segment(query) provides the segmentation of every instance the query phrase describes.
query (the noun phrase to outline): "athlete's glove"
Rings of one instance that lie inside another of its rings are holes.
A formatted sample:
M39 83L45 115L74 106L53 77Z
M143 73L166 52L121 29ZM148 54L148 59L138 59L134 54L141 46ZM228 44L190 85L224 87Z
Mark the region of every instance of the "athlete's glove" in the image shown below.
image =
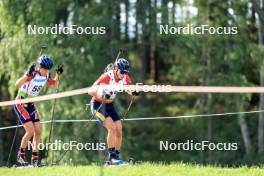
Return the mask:
M26 76L31 77L29 76L33 76L34 72L35 74L36 68L36 64L32 64L28 69L26 73Z
M110 99L110 98L112 94L112 92L104 87L103 86L99 86L99 87L97 91L98 98L99 97L103 99Z
M62 74L64 70L63 69L63 65L59 65L56 70L56 73L60 75Z
M106 72L110 70L113 70L114 69L114 65L115 64L111 63L109 64L108 64L106 68L105 67L104 72Z
M111 95L110 93L106 93L101 97L104 99L110 99Z
M139 92L135 91L131 93L133 94L131 95L138 96L139 96Z

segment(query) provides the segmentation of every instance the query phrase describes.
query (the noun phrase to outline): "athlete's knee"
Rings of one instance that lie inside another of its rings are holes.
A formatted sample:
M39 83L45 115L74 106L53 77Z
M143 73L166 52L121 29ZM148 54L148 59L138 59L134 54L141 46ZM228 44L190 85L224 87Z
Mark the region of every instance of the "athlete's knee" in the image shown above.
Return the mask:
M117 130L116 135L119 139L120 138L122 137L122 131Z
M116 133L117 129L115 125L113 124L115 123L111 124L110 124L107 129L109 132Z
M120 125L116 125L116 134L118 138L121 138L122 136L122 126Z
M34 130L27 130L24 136L25 138L30 139L32 138L34 134Z
M39 130L35 130L34 133L34 137L40 139L41 135L41 131Z
M39 122L35 122L37 123L34 123L34 138L40 138L41 134L41 127Z
M106 124L108 125L105 125L108 131L108 132L115 133L116 133L117 128L116 127L114 123L113 122L109 122L109 123Z
M26 123L24 127L25 127L26 132L24 136L24 137L29 138L31 138L34 134L34 129L33 125L29 124Z

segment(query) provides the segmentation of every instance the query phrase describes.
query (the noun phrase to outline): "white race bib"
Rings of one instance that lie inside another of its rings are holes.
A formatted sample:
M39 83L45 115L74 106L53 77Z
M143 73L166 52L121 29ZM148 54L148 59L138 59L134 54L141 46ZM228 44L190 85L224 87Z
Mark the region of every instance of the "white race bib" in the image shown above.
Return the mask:
M37 73L34 77L33 79L28 82L25 83L21 86L20 91L24 92L25 93L30 96L35 96L39 95L39 94L41 90L45 85L48 80L48 75L46 76L41 76Z

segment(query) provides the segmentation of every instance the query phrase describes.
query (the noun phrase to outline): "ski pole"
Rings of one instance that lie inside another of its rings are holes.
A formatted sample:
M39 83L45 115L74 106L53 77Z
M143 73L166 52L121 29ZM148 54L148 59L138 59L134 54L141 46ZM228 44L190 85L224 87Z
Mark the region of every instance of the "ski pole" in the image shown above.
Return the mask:
M51 124L51 125L49 133L48 143L52 142L51 141L52 136L54 138L53 132L54 126L54 117L56 102L57 99L54 99L54 102L52 108ZM58 93L59 85L59 81L58 79L57 87L55 91L55 93ZM47 149L46 155L46 159L48 157L49 149ZM53 162L53 155L52 153L52 158L51 162Z
M12 141L12 145L11 145L8 157L7 164L7 168L9 165L10 159L13 148L14 146L14 142L15 144L17 134L19 122L17 120L17 125L14 136Z
M41 51L40 49L39 58L42 54L43 50L45 50L49 47L45 45L44 45L42 46L41 47Z
M132 105L134 103L135 95L132 95L132 97L130 101L129 105L127 109L122 117L123 121L124 121L128 114L128 112L129 112Z
M104 70L104 72L106 72L114 68L114 63L110 62L112 63L108 64ZM125 49L121 48L118 50L118 53L115 59L116 62L119 58L121 54L125 52Z

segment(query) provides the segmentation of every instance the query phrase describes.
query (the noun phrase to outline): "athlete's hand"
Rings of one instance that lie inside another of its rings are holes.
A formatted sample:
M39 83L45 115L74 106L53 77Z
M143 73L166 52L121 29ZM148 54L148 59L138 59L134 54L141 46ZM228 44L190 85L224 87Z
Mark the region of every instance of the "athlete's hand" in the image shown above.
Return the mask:
M104 94L102 98L105 99L110 99L111 95L112 94L105 93L107 94Z
M111 90L105 89L103 90L103 94L102 98L105 99L110 99L110 98L113 93Z
M110 99L110 98L112 94L112 92L103 86L107 86L105 85L100 85L98 88L96 94L97 92L97 96L103 99Z
M112 63L108 64L104 71L105 72L110 71L108 70L113 70L114 69L114 65L115 64Z
M131 95L138 96L139 96L139 92L135 91L131 93L133 94Z
M36 64L32 64L28 69L26 73L26 76L31 77L29 76L33 76L33 75L36 70Z
M56 70L56 73L60 75L62 74L64 70L63 69L63 65L59 65Z

